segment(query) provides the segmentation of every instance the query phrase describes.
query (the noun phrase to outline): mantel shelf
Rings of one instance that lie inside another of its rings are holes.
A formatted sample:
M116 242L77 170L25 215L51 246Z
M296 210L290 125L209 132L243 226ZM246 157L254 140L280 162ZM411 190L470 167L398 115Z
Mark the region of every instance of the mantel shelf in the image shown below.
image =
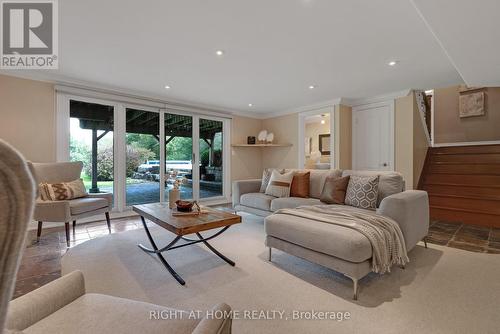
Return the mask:
M230 146L235 147L289 147L293 145L289 143L284 143L286 144L233 144Z

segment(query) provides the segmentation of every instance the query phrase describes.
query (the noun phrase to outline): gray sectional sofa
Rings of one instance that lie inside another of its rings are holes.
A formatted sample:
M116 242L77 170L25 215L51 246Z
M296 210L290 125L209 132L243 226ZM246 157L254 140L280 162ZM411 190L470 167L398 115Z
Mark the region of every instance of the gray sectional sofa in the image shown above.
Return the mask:
M272 214L277 210L283 208L293 208L303 205L325 204L319 200L327 176L366 175L379 175L379 186L376 213L391 218L397 222L400 227L404 237L407 251L411 250L416 244L427 236L429 225L429 208L427 192L412 190L405 191L405 184L401 174L394 172L377 171L327 170L310 170L310 198L275 198L259 192L262 180L252 180L234 181L233 186L233 206L236 211L243 211L265 217L266 245L269 249L269 260L271 260L271 249L274 248L319 264L339 272L352 279L354 286L353 298L357 300L358 290L358 280L362 278L371 272L372 247L368 239L357 231L341 226L283 214Z
M261 184L261 179L257 179L234 181L232 185L232 200L233 206L236 211L243 211L265 217L282 208L294 208L303 205L315 205L324 204L319 199L327 177L332 176L340 177L343 171L337 170L295 170L298 171L310 171L310 198L291 197L285 198L278 198L259 192Z

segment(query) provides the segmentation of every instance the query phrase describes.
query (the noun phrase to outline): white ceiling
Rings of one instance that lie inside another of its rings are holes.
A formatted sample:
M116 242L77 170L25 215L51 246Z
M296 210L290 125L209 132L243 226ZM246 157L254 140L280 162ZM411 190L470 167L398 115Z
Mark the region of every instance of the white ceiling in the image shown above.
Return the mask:
M60 69L36 74L53 79L94 83L173 100L205 105L236 112L265 113L285 111L341 97L350 98L368 97L409 88L431 88L463 83L462 79L439 42L410 0L211 0L185 1L89 0L59 0ZM435 35L443 36L442 45L450 44L450 54L452 58L462 46L448 41L449 31L444 23L436 24ZM430 0L417 0L422 12L431 11L428 22L431 26L443 15ZM475 77L482 74L463 70L464 77L476 82ZM446 8L458 7L453 0L442 0ZM400 62L394 67L387 66L387 61L396 59ZM225 55L221 58L214 54L217 49L225 50ZM489 8L489 18L498 13ZM462 63L457 55L455 60L459 67ZM167 84L173 87L168 91L163 88ZM312 84L318 87L312 90L307 87ZM498 72L487 75L499 77ZM486 24L492 27L493 20ZM464 54L462 58L473 58Z
M478 1L464 0L412 0L433 33L440 42L467 85L472 86L500 86L500 0L482 0Z

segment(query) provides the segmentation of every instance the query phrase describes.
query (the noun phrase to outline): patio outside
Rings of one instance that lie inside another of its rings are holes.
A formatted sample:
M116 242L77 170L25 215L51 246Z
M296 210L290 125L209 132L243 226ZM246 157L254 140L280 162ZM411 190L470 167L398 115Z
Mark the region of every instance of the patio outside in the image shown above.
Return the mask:
M114 150L113 146L114 112L112 106L89 103L72 100L70 106L70 157L72 161L83 161L82 179L89 192L107 192L114 193ZM160 178L159 113L127 108L126 127L126 205L158 202L160 198ZM193 199L192 160L192 117L165 113L165 146L166 150L165 179L165 200L168 200L168 191L173 188L174 181L179 179L182 183L180 190L182 199ZM200 119L200 199L222 195L222 122Z

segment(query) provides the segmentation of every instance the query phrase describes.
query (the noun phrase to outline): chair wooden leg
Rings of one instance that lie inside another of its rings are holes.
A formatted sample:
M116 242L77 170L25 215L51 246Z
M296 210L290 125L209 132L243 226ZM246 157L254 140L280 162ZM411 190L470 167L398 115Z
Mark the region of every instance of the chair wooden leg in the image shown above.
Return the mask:
M105 212L106 219L109 232L110 233L111 233L111 229L110 222L109 212Z
M37 243L40 239L40 238L42 230L42 226L43 222L42 221L38 221L37 237Z
M70 247L70 229L69 222L65 222L65 226L66 236L67 247Z
M76 232L75 229L76 231L76 220L73 220L73 234L77 233Z

